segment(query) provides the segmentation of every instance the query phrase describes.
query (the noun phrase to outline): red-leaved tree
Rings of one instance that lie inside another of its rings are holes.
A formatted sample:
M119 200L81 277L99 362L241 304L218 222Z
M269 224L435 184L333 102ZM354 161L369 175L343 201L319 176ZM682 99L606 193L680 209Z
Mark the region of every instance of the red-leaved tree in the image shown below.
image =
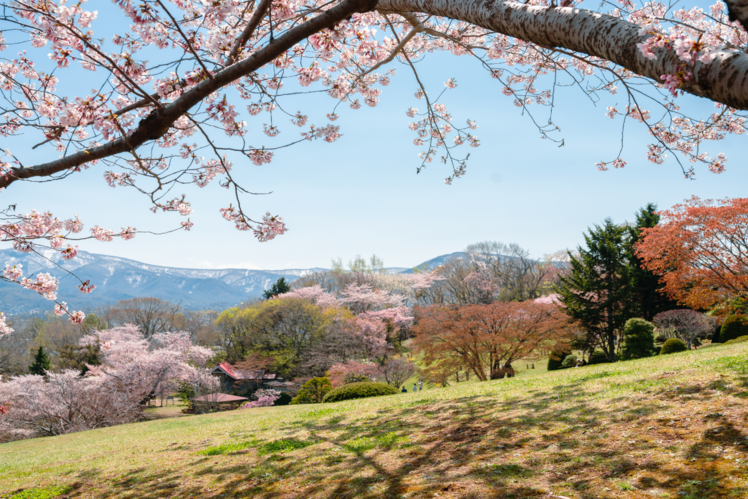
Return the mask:
M568 320L556 305L527 301L523 302L497 302L487 305L447 306L430 306L417 309L417 320L414 330L416 335L412 342L415 351L423 356L423 361L430 371L442 375L448 375L462 371L470 371L481 381L502 377L502 369L509 367L513 361L526 357L539 348L553 350L568 344Z
M662 276L661 281L665 284L664 291L673 299L689 307L703 309L731 300L748 298L748 198L727 199L714 201L694 197L661 213L661 220L657 226L643 230L643 237L637 245L637 253L648 269Z

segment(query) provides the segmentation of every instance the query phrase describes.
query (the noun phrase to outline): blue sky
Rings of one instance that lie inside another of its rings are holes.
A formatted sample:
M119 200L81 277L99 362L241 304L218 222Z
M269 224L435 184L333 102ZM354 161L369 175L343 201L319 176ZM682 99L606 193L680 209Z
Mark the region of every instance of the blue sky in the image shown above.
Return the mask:
M438 255L459 250L476 241L489 240L518 243L537 256L580 244L584 230L608 217L618 222L633 220L635 211L650 201L664 209L695 194L704 198L745 197L748 175L744 135L707 145L710 154L727 153L727 171L718 176L697 165L696 180L685 180L672 157L661 166L646 161L647 136L641 126L626 125L625 169L598 173L595 162L614 159L620 143L620 123L604 116L606 105L626 105L620 93L595 106L576 88L561 89L554 114L566 146L541 139L536 129L479 65L467 58L431 53L419 66L420 75L432 93L440 92L446 79L456 77L459 86L444 97L457 123L476 119L481 146L471 151L467 175L448 186L442 181L449 173L445 165L433 163L417 176L419 161L405 111L409 106L423 108L424 102L413 97L417 84L407 68L396 63L397 75L383 92L377 108L338 109L342 138L332 145L318 141L278 151L272 164L259 167L238 158L234 166L248 190L273 194L244 199L245 209L258 218L266 211L283 216L289 233L268 243L258 243L250 234L238 232L217 213L232 200L215 182L204 189L183 188L193 205L193 231L157 237L142 234L129 242L83 242L82 250L125 257L153 264L197 268L236 267L270 269L328 266L331 258L378 254L388 266L412 266ZM3 205L17 203L20 211L51 210L61 218L79 214L88 228L96 224L113 229L130 225L142 230L167 230L184 220L175 214L152 214L144 197L123 188L112 189L103 181L103 167L98 166L59 182L40 184L16 184L1 194ZM335 101L323 94L286 103L289 111L303 110L314 124L325 125ZM29 152L28 147L40 140L36 136L2 141L1 145L36 161L58 156L53 150ZM266 114L248 122L253 131L249 142L255 145L274 143L261 133ZM678 98L691 109L711 112L712 104L700 98ZM300 130L281 119L282 131L275 143L294 138ZM538 108L541 121L546 111ZM237 99L238 108L247 104Z

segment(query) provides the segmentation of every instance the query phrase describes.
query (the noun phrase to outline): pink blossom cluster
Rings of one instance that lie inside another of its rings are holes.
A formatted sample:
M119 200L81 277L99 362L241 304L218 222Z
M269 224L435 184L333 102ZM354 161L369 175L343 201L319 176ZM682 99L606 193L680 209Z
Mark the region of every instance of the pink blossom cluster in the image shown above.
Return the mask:
M56 293L59 284L58 280L47 273L39 273L34 280L23 277L19 282L21 286L34 291L42 295L47 299L52 300L56 300Z
M239 208L230 206L227 208L221 208L220 211L224 219L235 223L237 229L243 231L252 230L256 238L261 242L265 242L274 239L276 236L284 234L287 230L281 217L272 215L268 212L264 215L261 222L255 222L244 215Z
M55 301L54 313L59 316L68 315L71 322L75 324L79 324L84 320L85 316L82 311L72 312L68 311L66 302L57 302L57 292L59 284L58 280L47 273L38 273L34 279L23 277L23 269L21 264L11 266L7 264L2 275L2 280L19 284L23 287L38 293L48 300ZM12 329L8 328L4 321L4 315L2 315L3 319L0 323L0 336L12 332ZM86 281L82 286L89 285Z
M403 296L395 294L385 290L375 289L369 284L354 284L347 285L341 292L340 302L348 306L354 313L358 314L389 307L399 307L403 305L404 301Z
M256 391L253 395L254 400L246 402L239 407L241 409L248 409L260 407L268 407L273 405L280 396L281 392L273 389L261 389Z
M9 334L13 332L13 329L7 324L7 320L4 314L5 313L0 312L0 338L5 335Z
M327 292L319 285L302 287L280 295L276 298L282 299L293 298L306 300L314 304L323 309L338 307L339 304L338 299L332 294Z

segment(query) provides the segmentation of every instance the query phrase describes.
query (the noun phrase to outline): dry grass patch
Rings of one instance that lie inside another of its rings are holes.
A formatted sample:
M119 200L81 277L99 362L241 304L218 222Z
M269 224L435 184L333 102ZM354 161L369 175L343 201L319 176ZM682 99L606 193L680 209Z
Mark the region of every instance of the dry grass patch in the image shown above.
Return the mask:
M378 498L382 497L541 498L551 493L574 498L664 498L695 499L748 497L748 434L744 430L747 420L748 344L743 343L612 365L603 365L416 393L311 406L287 406L154 421L56 437L0 445L0 489L13 494L28 489L63 485L71 489L58 497L146 498L174 497L339 498Z

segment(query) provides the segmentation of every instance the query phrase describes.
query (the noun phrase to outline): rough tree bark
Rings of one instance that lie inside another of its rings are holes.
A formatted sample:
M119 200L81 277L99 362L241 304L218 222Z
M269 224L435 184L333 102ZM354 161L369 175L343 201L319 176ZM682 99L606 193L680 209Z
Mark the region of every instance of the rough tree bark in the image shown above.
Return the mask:
M732 21L739 21L743 27L743 28L748 30L748 0L724 0L728 8L729 18Z
M640 26L615 17L583 9L531 6L519 3L488 0L378 0L377 9L382 12L416 12L445 17L471 23L489 30L547 47L557 47L598 57L615 63L633 72L660 82L662 75L675 73L682 63L662 49L657 52L657 60L650 60L644 57L636 46L651 35L639 35ZM737 49L719 51L715 60L709 64L696 63L693 78L682 87L684 91L716 101L737 109L748 109L748 55Z

